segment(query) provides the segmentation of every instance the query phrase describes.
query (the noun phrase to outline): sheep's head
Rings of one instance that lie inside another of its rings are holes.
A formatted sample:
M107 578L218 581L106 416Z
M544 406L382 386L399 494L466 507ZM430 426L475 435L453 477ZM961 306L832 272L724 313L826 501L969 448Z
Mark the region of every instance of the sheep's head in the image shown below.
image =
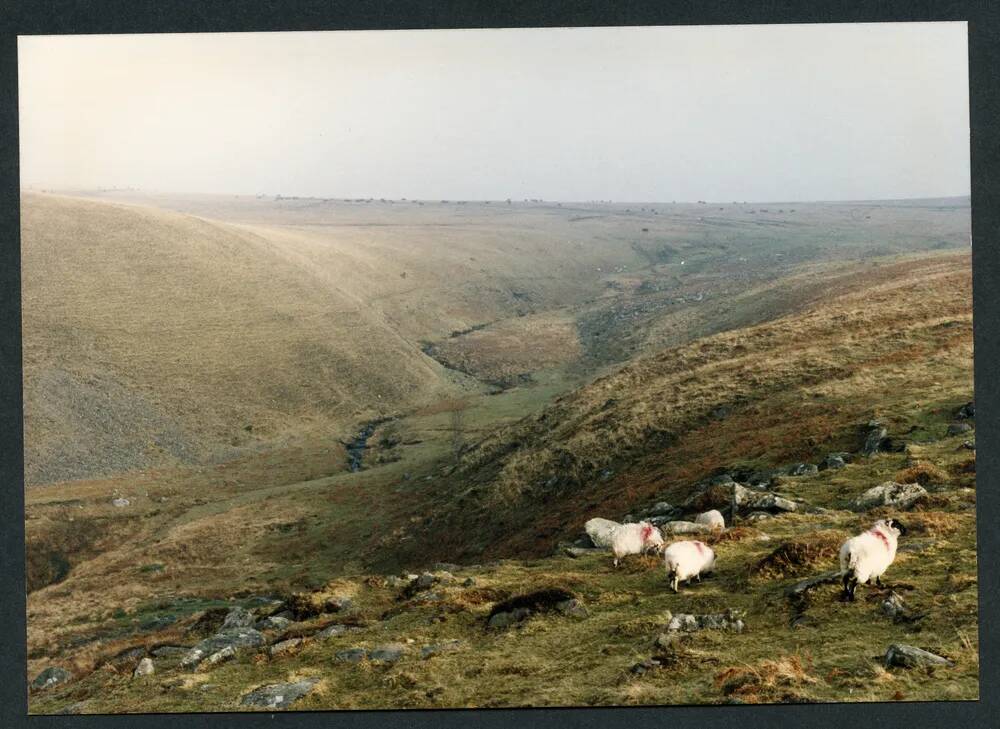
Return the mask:
M907 534L907 528L901 522L896 519L888 519L884 521L886 526L894 536L898 537Z
M641 533L644 549L659 549L665 544L661 533L658 528L647 522L642 522L642 529Z
M896 538L907 533L906 527L902 523L895 519L881 519L877 521L873 527L873 531L880 531L887 535L891 535Z

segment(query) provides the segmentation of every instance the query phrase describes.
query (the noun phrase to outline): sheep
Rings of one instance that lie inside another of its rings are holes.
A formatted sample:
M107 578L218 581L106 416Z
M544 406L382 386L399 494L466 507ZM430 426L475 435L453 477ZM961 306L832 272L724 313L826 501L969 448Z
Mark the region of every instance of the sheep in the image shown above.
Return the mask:
M843 574L843 600L854 601L857 583L870 583L873 578L877 586L882 587L881 577L893 562L896 554L898 537L907 533L906 527L896 519L878 520L871 529L846 541L841 548L839 554L840 569Z
M679 581L684 580L690 583L691 579L697 577L700 583L702 573L709 573L713 571L715 562L715 552L701 541L692 541L680 541L670 544L664 551L664 557L668 579L674 592L678 592Z
M611 547L614 557L613 564L617 568L622 557L633 554L640 554L648 549L661 547L663 543L663 538L659 529L647 522L618 525L611 533Z
M700 514L695 519L695 523L707 525L714 530L725 530L725 521L723 515L717 510L714 509Z
M615 528L621 526L621 523L601 518L592 518L585 523L585 532L591 540L595 547L610 548L611 544L611 537Z

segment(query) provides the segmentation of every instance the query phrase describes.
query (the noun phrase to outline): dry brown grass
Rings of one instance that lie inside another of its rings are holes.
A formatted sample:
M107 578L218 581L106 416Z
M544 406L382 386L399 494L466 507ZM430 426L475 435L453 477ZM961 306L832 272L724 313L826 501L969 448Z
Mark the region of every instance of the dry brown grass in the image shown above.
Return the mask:
M915 534L937 537L950 535L964 528L974 528L974 520L971 515L951 512L937 511L916 511L906 516L905 523L907 528Z
M721 531L715 531L704 537L703 541L710 545L731 542L738 542L759 537L763 534L759 529L747 526L734 526Z
M951 480L949 474L942 469L931 463L925 462L917 462L911 466L899 471L894 475L893 480L899 483L916 483L922 486L926 486L930 484L946 484Z
M786 541L758 562L753 568L754 575L759 578L774 579L797 574L813 569L821 565L829 565L836 557L842 544L848 535L839 530L822 530Z
M715 684L725 695L739 698L748 703L794 702L799 697L795 690L817 683L819 679L812 673L812 662L810 656L788 655L775 660L764 661L759 664L725 668L714 677Z

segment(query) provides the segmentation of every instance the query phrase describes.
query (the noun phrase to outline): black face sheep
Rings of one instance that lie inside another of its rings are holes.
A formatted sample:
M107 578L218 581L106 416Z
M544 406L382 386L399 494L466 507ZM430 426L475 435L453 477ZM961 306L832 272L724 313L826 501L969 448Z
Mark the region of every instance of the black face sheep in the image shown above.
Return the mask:
M664 551L664 556L668 579L674 592L678 592L679 581L684 580L689 583L692 578L696 578L700 581L702 573L709 573L714 569L715 557L714 551L702 542L695 541L680 541L670 544Z
M840 566L843 573L843 600L853 601L858 583L870 583L873 579L876 585L882 587L881 577L893 562L896 554L898 537L906 533L906 527L896 519L878 520L871 529L847 540L841 548L839 555Z
M614 567L618 566L621 558L627 555L640 554L650 549L656 549L663 545L663 538L659 529L647 522L640 522L631 524L623 524L615 527L611 534L611 547L614 557Z

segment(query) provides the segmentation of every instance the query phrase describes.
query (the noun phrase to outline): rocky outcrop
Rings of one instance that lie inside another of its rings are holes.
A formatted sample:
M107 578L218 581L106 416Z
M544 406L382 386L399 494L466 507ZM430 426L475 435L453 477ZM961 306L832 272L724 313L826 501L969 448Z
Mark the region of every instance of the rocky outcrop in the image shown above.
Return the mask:
M884 658L884 664L886 668L895 666L906 668L911 668L927 666L948 666L955 665L949 659L913 646L902 644L893 644L888 649Z
M307 694L315 687L319 680L315 678L310 678L292 683L273 684L261 687L247 694L241 699L240 704L246 706L255 706L270 709L284 709Z
M908 509L927 496L927 490L918 484L903 484L892 482L886 482L878 486L872 487L860 495L851 502L851 508L856 511L865 511L880 507L890 507L900 509Z

